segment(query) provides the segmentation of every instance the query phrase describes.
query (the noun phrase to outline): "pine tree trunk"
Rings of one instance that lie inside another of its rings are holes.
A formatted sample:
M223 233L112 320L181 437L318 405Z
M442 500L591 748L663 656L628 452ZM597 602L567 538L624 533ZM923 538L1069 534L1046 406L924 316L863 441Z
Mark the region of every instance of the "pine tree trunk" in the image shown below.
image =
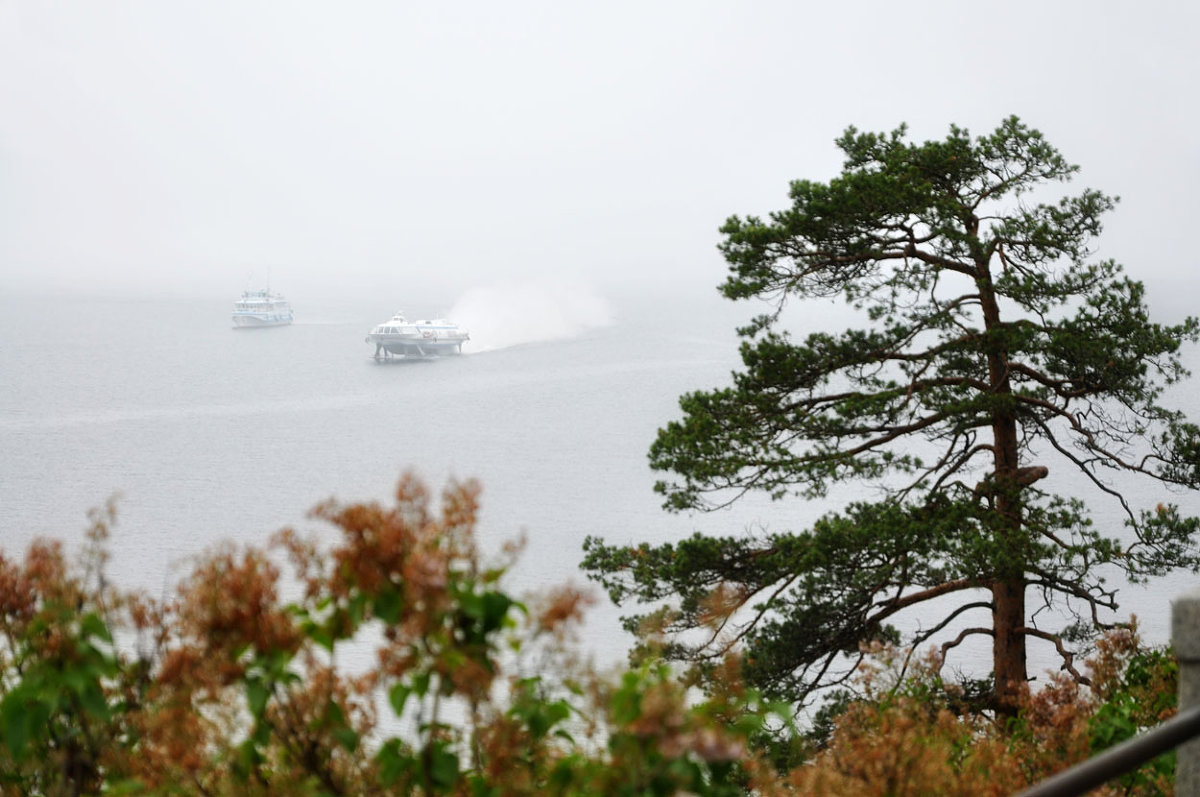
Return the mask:
M996 514L997 556L1006 557L997 562L996 578L992 588L993 618L993 652L994 694L997 710L1005 714L1015 713L1021 692L1027 680L1025 635L1022 631L1025 624L1025 562L1021 552L1025 550L1020 495L1021 486L1016 479L1018 463L1018 440L1015 420L1009 412L999 412L993 422L994 442L995 494L993 510ZM1007 388L1009 383L1005 376L1001 384Z
M1027 680L1025 624L1026 563L1021 552L1026 550L1020 496L1022 487L1017 478L1019 463L1019 439L1015 416L1000 404L993 412L993 472L996 549L1004 559L997 561L996 577L992 586L994 696L997 712L1014 715ZM990 337L988 355L989 383L992 395L1003 396L1012 392L1009 375L1007 342L987 263L980 263L977 277L985 328Z
M1021 486L1017 480L1018 441L1015 421L1009 413L1000 413L994 422L996 492L994 510L997 514L997 549L1008 559L998 562L997 577L992 588L994 642L993 649L994 695L998 711L1004 714L1015 714L1021 692L1027 680L1025 622L1025 561L1020 552L1025 550L1020 495Z
M997 712L1008 715L1015 714L1024 685L1027 680L1025 635L1019 631L1024 626L1025 610L1025 587L1024 578L996 580L993 586L993 626L995 636L993 646L994 694Z

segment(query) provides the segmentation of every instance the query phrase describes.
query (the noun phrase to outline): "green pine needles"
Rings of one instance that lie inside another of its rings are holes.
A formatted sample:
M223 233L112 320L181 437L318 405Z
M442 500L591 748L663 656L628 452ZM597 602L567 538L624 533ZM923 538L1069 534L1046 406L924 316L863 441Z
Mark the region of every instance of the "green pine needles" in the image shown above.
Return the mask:
M1172 503L1137 507L1124 486L1137 477L1189 489L1200 487L1200 428L1159 403L1163 388L1187 376L1177 351L1200 334L1196 318L1171 326L1151 322L1141 286L1112 261L1090 262L1093 242L1116 199L1092 190L1044 202L1052 184L1069 182L1077 171L1037 132L1012 116L989 135L974 138L954 125L945 140L911 144L903 126L888 135L848 130L836 143L846 156L842 173L827 183L794 181L788 207L765 218L731 216L720 230L730 276L720 288L729 299L766 299L776 308L740 330L743 366L729 387L683 395L683 417L661 429L650 450L651 465L666 475L656 488L673 511L708 510L755 491L791 501L824 497L833 484L860 483L874 500L854 503L803 530L758 538L701 536L662 546L621 547L588 538L584 567L619 602L634 602L647 612L626 621L634 629L653 617L667 634L669 655L703 665L740 649L751 681L777 696L802 703L817 688L845 681L871 641L939 645L946 656L970 637L990 637L994 660L992 708L1011 712L1027 682L1026 643L1033 638L1059 652L1063 667L1081 680L1074 647L1105 628L1118 602L1103 576L1117 568L1135 582L1179 568L1200 569L1196 518L1184 517ZM839 296L861 313L861 329L813 331L800 341L780 327L785 302ZM1048 475L1077 471L1089 494L1055 495ZM1071 615L1066 628L1048 628L1045 617Z

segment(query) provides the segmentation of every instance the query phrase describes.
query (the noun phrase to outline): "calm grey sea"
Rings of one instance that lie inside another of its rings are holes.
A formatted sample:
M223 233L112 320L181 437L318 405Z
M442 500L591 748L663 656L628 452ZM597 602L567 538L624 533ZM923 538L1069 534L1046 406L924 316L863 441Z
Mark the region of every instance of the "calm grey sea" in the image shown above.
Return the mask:
M818 513L816 508L759 504L701 517L674 516L661 510L645 455L657 428L677 416L679 394L724 383L738 362L733 327L752 313L712 298L612 301L608 321L539 329L537 308L497 346L474 340L462 357L386 365L375 364L364 334L396 308L296 301L297 323L281 329L233 330L229 318L232 300L0 297L0 548L17 557L36 534L80 541L88 510L119 492L119 522L112 540L111 576L117 583L158 593L168 590L189 570L189 558L224 540L261 544L279 527L320 528L305 513L322 499L387 501L400 473L411 467L436 488L452 477L477 477L483 486L480 538L489 551L524 532L529 544L510 584L519 591L582 578L577 571L583 537L594 533L616 543L677 538L698 529L714 533L794 527ZM1182 574L1123 592L1123 610L1138 614L1151 641L1167 641L1169 602L1195 580ZM618 627L618 611L601 602L592 613L586 641L602 661L618 658L631 642ZM1200 408L1195 388L1175 393ZM1110 508L1097 514L1102 523L1115 517ZM1152 503L1172 496L1144 495Z
M324 498L388 501L399 474L413 468L437 489L450 478L478 478L483 486L480 538L489 551L524 532L529 541L512 586L524 590L575 578L584 535L599 534L614 540L663 539L692 530L692 520L665 515L654 492L645 454L657 428L676 414L677 397L687 390L722 382L735 363L734 316L722 310L715 292L710 302L689 308L649 300L615 307L576 325L564 324L552 306L492 320L494 345L476 335L463 356L385 365L374 363L364 334L393 310L294 303L298 321L290 327L248 330L230 328L231 301L8 297L0 301L0 544L8 555L19 555L35 534L79 541L89 510L119 492L119 520L112 542L111 578L159 594L188 571L190 557L223 540L262 544L280 527L319 528L305 513ZM616 651L628 647L612 611L599 607L594 621L607 629L598 648Z

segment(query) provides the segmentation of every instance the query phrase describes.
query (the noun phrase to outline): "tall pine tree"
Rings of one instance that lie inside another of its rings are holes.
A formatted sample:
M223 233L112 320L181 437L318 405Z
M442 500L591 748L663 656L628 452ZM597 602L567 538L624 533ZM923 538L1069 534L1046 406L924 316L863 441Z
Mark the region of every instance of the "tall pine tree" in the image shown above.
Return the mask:
M1092 245L1116 200L1093 189L1045 203L1048 185L1068 182L1079 169L1015 116L977 139L953 125L945 140L910 144L904 126L888 135L848 130L836 143L846 156L842 173L828 182L793 181L790 207L764 218L732 216L721 229L729 275L721 290L728 299L767 298L776 309L740 330L743 365L729 386L683 396L683 417L661 429L650 451L652 467L669 475L657 485L671 511L709 510L757 490L786 501L823 498L834 484L859 483L864 497L802 531L762 536L693 537L673 545L614 546L589 537L584 566L619 603L634 601L647 613L626 619L632 629L653 613L664 619L670 656L701 663L740 649L750 679L779 696L802 702L814 688L838 682L853 670L865 642L882 639L917 645L938 641L947 655L972 635L991 639L995 708L1011 711L1026 680L1028 640L1041 640L1059 652L1063 667L1077 675L1074 645L1103 626L1118 603L1103 574L1116 568L1134 583L1181 567L1200 568L1195 536L1199 523L1166 501L1141 508L1127 491L1129 476L1194 490L1200 485L1200 429L1160 403L1163 388L1188 375L1177 357L1181 342L1195 342L1200 326L1194 317L1172 326L1151 322L1140 282L1128 279L1115 261L1090 262ZM784 302L839 296L860 312L862 328L813 332L799 342L781 327ZM1089 494L1055 495L1046 476L1069 470L1081 473ZM1075 620L1049 628L1045 618L1066 614Z

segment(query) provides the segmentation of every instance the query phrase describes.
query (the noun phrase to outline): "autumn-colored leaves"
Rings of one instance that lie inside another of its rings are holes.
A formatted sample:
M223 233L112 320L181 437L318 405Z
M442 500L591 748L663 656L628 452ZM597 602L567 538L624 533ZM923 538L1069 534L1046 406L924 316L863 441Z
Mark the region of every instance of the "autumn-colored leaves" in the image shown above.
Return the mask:
M222 547L203 556L167 602L121 592L103 578L104 543L114 516L111 505L95 515L81 566L72 566L58 543L36 542L21 562L0 555L0 794L162 793L183 794L627 794L980 793L1018 787L1171 712L1171 661L1164 655L1143 653L1129 637L1107 640L1093 669L1093 691L1064 681L1031 696L1018 726L1005 726L963 709L932 668L896 679L884 649L826 739L792 725L794 706L769 703L744 685L736 655L694 679L649 656L625 672L601 676L579 663L570 633L590 599L569 585L518 601L503 590L502 578L517 548L505 549L506 562L487 566L473 539L480 491L475 483L451 484L436 501L416 478L407 475L399 482L394 505L324 503L313 512L337 534L306 537L285 529L267 549Z

